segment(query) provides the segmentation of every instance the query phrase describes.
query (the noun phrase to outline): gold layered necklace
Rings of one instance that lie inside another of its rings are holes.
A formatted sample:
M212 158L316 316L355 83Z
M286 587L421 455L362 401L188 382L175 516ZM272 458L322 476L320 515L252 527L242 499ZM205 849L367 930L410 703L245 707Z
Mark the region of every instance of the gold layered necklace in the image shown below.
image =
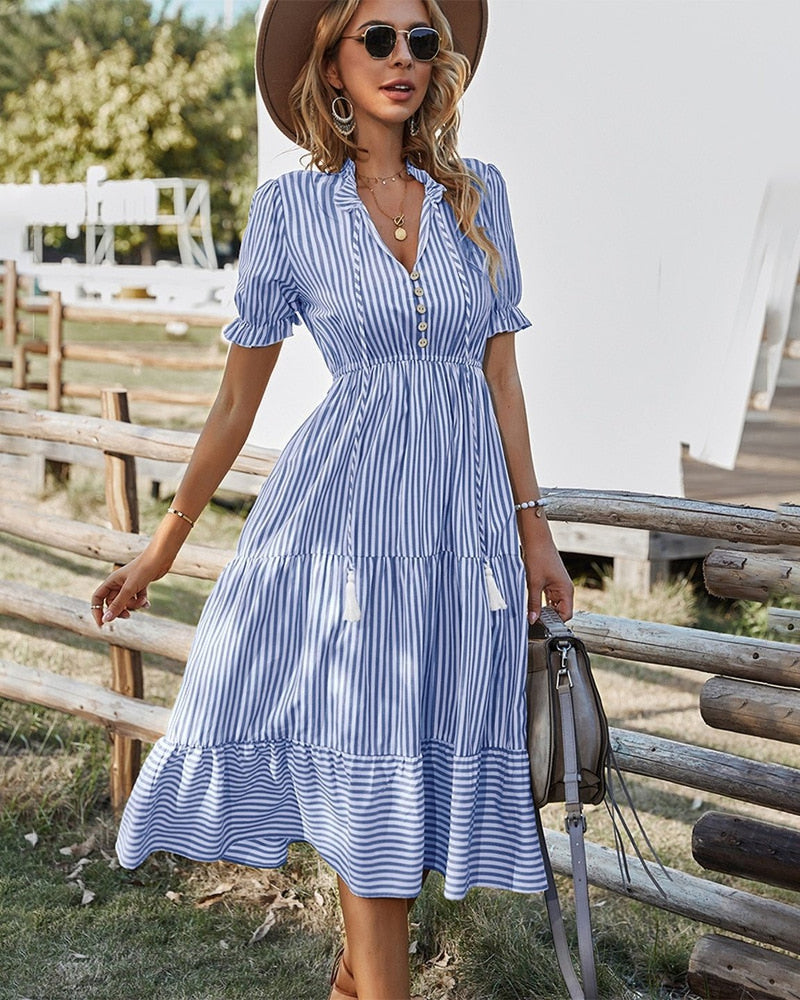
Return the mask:
M387 218L391 220L395 227L394 238L402 243L408 236L405 226L405 205L409 176L404 166L394 174L386 177L367 177L357 173L356 177L371 193L379 212ZM398 179L402 181L404 188L398 213L394 215L384 211L378 200L376 189L379 184L384 188L391 183L396 183Z

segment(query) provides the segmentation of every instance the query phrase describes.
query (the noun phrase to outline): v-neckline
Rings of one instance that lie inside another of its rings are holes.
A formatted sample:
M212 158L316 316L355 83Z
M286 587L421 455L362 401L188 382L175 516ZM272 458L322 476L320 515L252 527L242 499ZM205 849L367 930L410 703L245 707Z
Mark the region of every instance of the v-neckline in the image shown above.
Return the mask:
M357 196L362 208L368 219L373 235L393 260L400 266L408 277L416 271L420 255L420 250L422 246L423 224L423 218L426 214L426 209L428 198L428 193L423 184L423 195L420 207L420 214L417 229L416 244L413 262L410 269L393 253L392 248L383 237L368 208L356 191Z
M413 265L410 270L393 252L381 235L366 205L357 192L355 162L349 158L342 168L343 175L342 180L349 188L349 194L367 219L373 238L409 279L419 268L419 262L425 249L431 204L441 198L445 186L434 180L427 172L406 160L405 165L408 172L413 178L423 184L424 189Z

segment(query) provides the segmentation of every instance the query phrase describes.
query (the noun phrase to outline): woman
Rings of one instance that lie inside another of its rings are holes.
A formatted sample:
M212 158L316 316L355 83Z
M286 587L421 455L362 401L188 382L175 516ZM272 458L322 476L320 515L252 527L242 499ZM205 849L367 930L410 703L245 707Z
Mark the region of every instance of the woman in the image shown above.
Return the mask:
M279 867L292 840L311 843L338 874L347 941L334 966L332 999L393 1000L409 997L407 914L430 868L444 873L444 895L458 900L475 884L531 893L545 888L525 747L526 593L530 621L539 613L542 591L566 620L572 613L572 588L539 507L513 334L531 325L519 309L520 281L504 183L496 168L457 156L458 101L479 58L486 21L485 0L270 0L262 20L256 61L261 92L276 123L309 150L316 169L289 173L257 189L242 248L237 303L240 316L225 330L231 348L221 388L173 504L144 552L98 587L91 600L98 625L147 605L147 585L166 574L186 536L244 443L282 343L302 317L334 377L325 398L288 441L246 522L237 550L205 606L168 730L146 759L121 823L117 848L121 864L133 868L157 848L204 860L224 859L260 867Z

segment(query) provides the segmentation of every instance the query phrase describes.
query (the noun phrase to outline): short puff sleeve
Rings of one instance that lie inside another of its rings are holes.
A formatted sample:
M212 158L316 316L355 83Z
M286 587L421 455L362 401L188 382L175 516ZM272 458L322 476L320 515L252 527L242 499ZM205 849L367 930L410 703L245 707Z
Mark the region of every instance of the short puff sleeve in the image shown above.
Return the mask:
M239 261L239 271L234 300L239 316L223 329L224 339L244 347L264 347L293 335L292 325L301 322L298 315L299 295L293 281L286 241L284 209L277 180L273 179L263 184L255 191L251 204L248 222L242 240Z
M481 215L488 235L500 253L502 265L496 276L497 288L487 337L501 332L522 330L531 326L531 322L519 307L522 291L520 266L515 242L505 181L495 164L486 164L481 172L486 186Z

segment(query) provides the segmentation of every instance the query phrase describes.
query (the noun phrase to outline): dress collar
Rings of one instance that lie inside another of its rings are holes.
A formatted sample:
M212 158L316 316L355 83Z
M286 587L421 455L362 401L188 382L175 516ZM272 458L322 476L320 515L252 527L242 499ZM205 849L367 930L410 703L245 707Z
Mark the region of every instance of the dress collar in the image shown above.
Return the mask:
M334 196L334 201L337 207L344 210L351 210L363 204L357 192L354 161L348 157L341 170L333 174L336 181ZM432 178L425 170L414 165L407 158L406 167L409 174L423 184L425 188L424 200L435 203L441 200L445 189L444 185Z

